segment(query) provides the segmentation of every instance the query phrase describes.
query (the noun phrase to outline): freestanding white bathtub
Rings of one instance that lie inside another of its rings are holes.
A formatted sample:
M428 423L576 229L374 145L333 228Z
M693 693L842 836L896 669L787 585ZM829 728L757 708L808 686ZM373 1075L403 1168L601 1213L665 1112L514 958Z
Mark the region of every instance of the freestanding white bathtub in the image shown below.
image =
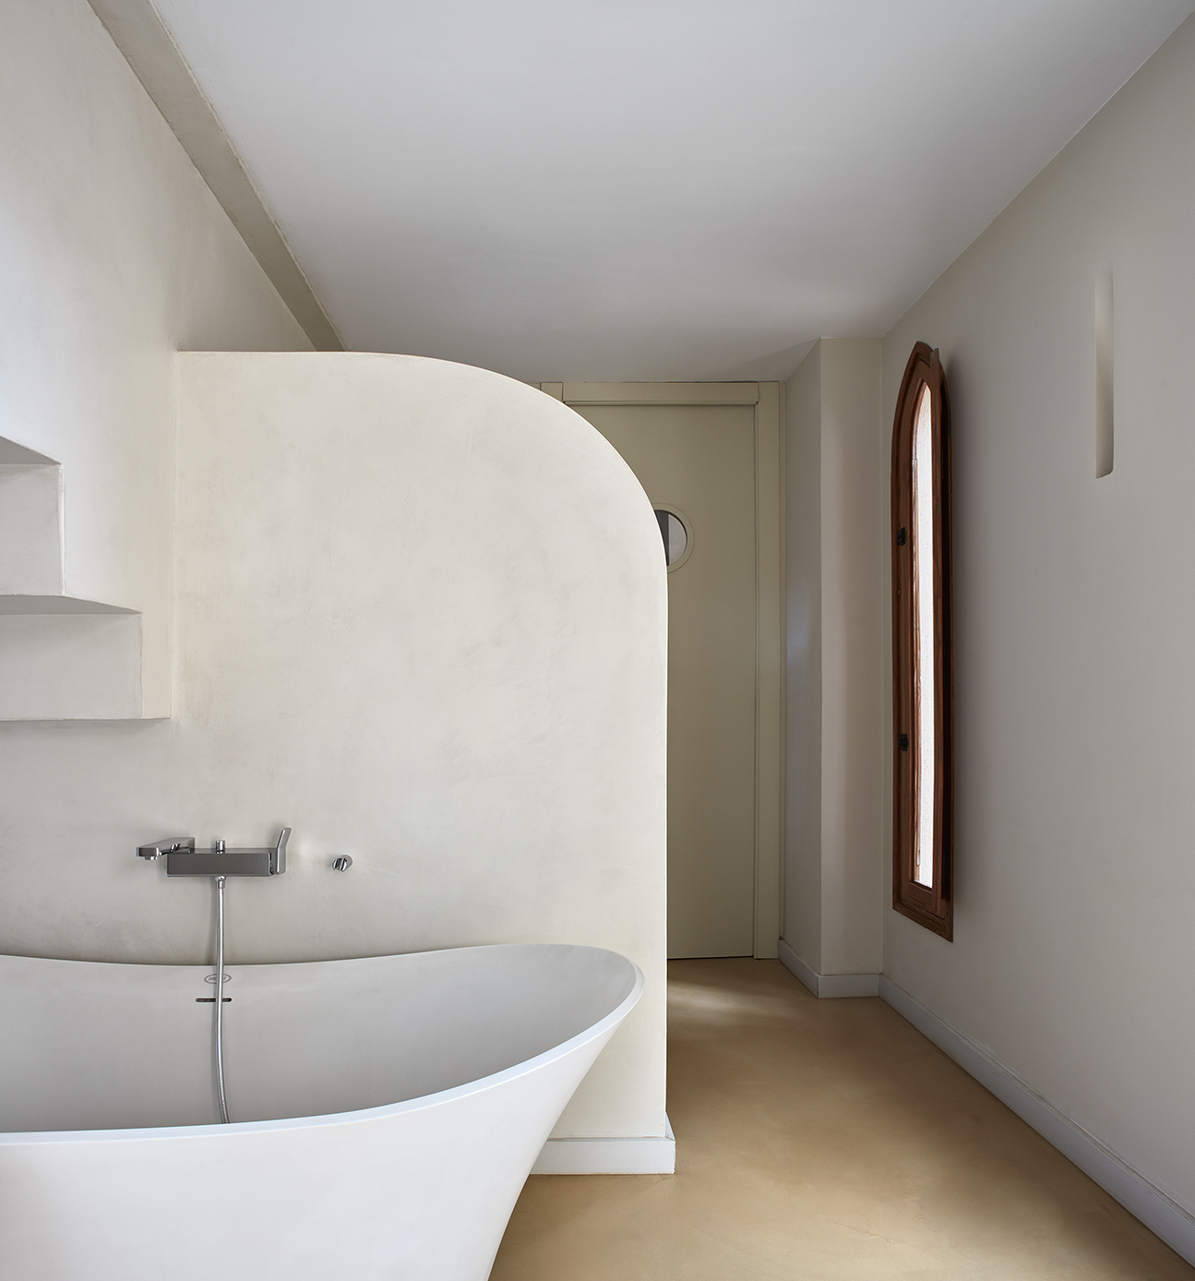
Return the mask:
M0 956L0 1131L0 1207L0 1277L15 1281L484 1281L523 1182L561 1111L613 1031L639 999L644 979L631 961L601 949L551 945L509 945L331 962L227 967L224 1059L231 1125L214 1124L210 968L115 964Z

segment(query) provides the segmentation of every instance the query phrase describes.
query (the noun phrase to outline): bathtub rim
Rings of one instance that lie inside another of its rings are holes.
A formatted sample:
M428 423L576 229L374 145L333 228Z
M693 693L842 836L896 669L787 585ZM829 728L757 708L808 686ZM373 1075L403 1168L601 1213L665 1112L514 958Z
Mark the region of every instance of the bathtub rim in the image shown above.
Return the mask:
M253 1121L178 1126L42 1131L0 1131L0 1148L20 1145L165 1140L190 1137L216 1139L222 1136L347 1125L398 1116L448 1104L471 1095L483 1093L535 1071L579 1049L617 1027L640 1000L646 982L638 964L613 949L581 944L553 943L508 943L470 945L405 953L393 953L315 961L263 962L226 966L228 970L296 966L333 965L453 953L565 948L612 955L632 968L631 992L599 1021L537 1055L490 1074L444 1090L393 1103L341 1112ZM5 953L0 956L23 960L119 967L205 968L203 962L193 967L155 962L88 961L75 958L34 957Z

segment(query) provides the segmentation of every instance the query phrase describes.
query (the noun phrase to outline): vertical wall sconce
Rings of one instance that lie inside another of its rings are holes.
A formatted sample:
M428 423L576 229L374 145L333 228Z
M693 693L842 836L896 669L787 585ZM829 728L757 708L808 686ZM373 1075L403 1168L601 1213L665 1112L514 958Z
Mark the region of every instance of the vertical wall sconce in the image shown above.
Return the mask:
M1100 478L1111 474L1114 464L1114 363L1113 294L1113 277L1110 269L1098 275L1095 286L1094 313L1095 378L1096 477Z

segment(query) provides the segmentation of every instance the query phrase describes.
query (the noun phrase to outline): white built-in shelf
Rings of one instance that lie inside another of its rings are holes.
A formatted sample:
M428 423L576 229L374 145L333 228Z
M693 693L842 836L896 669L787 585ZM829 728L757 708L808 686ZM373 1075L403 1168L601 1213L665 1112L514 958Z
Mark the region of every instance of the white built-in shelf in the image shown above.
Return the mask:
M55 460L0 436L0 721L99 719L139 719L143 716L141 615L133 609L70 595L65 592L62 540L62 469Z

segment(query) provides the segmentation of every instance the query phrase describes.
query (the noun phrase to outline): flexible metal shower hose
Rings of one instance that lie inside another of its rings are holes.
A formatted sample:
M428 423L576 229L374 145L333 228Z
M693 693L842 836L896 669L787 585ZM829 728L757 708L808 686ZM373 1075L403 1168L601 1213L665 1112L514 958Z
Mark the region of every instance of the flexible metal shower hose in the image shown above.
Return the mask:
M216 896L216 951L214 1039L215 1072L221 1123L228 1124L229 1120L225 1089L223 1057L223 1020L222 1016L224 971L224 900L225 876L216 876L215 880Z

